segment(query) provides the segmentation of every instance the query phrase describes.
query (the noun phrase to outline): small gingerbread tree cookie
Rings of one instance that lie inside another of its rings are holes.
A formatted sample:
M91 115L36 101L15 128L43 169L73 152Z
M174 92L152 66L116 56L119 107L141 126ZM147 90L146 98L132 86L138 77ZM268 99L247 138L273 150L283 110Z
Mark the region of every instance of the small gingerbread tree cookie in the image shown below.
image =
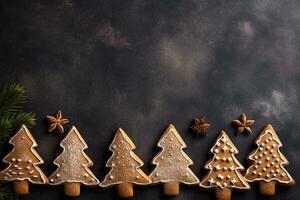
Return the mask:
M133 188L132 184L144 185L152 183L149 178L140 168L144 165L143 161L132 151L136 148L132 140L128 136L123 129L119 128L117 131L115 136L109 148L113 153L109 160L107 162L105 166L111 168L111 169L104 179L100 184L101 187L106 187L110 186L117 185L118 195L123 198L133 197Z
M260 193L267 195L274 195L276 183L287 185L292 185L296 183L284 167L284 166L289 164L288 160L285 157L280 151L279 148L283 146L271 124L268 124L261 133L255 141L257 149L248 155L248 159L255 162L247 169L245 176L246 180L250 182L259 181L260 187Z
M189 167L193 162L189 157L183 150L186 146L183 140L175 128L171 123L163 134L158 142L158 147L162 148L162 150L159 154L155 156L152 162L156 167L149 176L153 183L163 183L164 189L164 194L173 196L179 194L179 183L190 185L196 184L200 183L198 179Z
M241 174L240 171L245 169L244 168L234 155L239 153L237 149L224 131L221 131L218 137L216 142L210 151L215 155L206 165L205 163L205 168L211 170L203 179L200 184L201 187L208 188L215 188L216 196L217 200L231 200L231 189L238 189L242 190L251 188L245 179Z
M80 185L82 184L90 186L99 184L98 180L89 168L93 166L93 161L85 154L84 150L88 148L86 143L74 125L70 130L66 136L62 141L60 145L63 149L63 152L54 160L54 164L58 166L56 170L49 178L49 184L52 185L64 184L65 189L65 195L70 196L80 196Z
M23 195L29 194L29 185L28 181L35 184L45 184L49 181L42 171L38 166L39 164L43 164L44 162L40 156L34 148L37 147L37 143L25 125L22 125L18 132L10 139L9 143L13 145L14 147L10 153L5 157L4 156L3 162L10 164L6 169L0 172L0 181L13 181L13 188L14 192L18 194Z

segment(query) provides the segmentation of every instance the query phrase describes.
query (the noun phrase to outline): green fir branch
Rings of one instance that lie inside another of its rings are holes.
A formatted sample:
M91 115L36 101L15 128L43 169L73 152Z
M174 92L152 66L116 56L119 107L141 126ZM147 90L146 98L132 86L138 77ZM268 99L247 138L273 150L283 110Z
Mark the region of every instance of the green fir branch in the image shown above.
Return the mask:
M23 86L16 84L9 85L5 85L0 92L0 156L3 157L3 154L7 151L10 146L8 142L14 133L15 134L22 124L24 124L29 127L35 126L35 115L31 113L27 113L22 111L23 105L27 99L26 92ZM10 186L4 183L0 183L0 200L15 200L20 199L18 196L14 195L12 191Z

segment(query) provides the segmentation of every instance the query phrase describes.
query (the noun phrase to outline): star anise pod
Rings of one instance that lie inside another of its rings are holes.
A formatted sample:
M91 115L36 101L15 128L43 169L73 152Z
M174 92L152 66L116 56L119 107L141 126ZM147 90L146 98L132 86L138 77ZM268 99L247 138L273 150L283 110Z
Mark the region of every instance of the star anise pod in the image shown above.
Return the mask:
M51 132L55 130L55 129L59 129L57 130L61 133L64 133L64 130L63 125L67 124L69 121L68 119L64 118L62 118L62 114L61 111L58 111L56 115L56 117L55 117L48 115L47 114L47 118L50 122L51 123L49 128L48 131Z
M207 135L208 129L210 125L205 118L206 117L201 117L203 118L194 118L194 125L190 128L198 134L201 135Z
M238 126L237 134L239 135L244 132L246 131L247 132L251 134L252 132L251 128L249 127L255 123L255 120L251 120L247 119L246 114L245 116L244 112L239 120L233 120L233 123Z

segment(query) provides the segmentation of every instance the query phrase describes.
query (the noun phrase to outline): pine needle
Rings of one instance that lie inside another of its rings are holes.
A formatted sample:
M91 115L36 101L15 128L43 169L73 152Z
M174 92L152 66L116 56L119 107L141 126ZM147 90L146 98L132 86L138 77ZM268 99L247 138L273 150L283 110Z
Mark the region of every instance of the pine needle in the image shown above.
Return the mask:
M3 157L3 155L7 150L10 147L8 142L14 133L15 134L22 124L24 124L29 127L35 126L35 115L31 113L26 113L22 111L22 107L24 103L25 103L27 99L26 92L23 86L16 84L9 85L5 85L0 93L0 156ZM18 196L14 195L10 187L4 183L0 183L0 200L15 200L20 199Z

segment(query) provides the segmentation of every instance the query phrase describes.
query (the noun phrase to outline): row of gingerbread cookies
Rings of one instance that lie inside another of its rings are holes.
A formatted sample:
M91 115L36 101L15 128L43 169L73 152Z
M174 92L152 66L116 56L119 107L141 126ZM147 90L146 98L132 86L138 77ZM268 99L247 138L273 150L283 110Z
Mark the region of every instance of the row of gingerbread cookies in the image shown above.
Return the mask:
M261 192L265 194L273 195L275 192L275 187L276 183L291 185L295 182L284 167L288 162L279 150L282 145L279 139L271 125L267 125L255 142L259 148L250 154L249 159L255 162L247 170L244 177L240 172L244 169L235 156L238 151L232 142L224 131L221 132L211 150L214 156L204 167L210 171L201 182L188 167L194 163L182 150L186 145L173 125L169 125L159 141L157 145L163 149L152 161L157 166L148 177L140 168L144 164L133 151L136 148L134 144L125 132L121 129L118 130L112 143L109 148L114 153L105 165L111 169L99 186L106 187L116 185L120 196L123 197L129 197L133 196L133 184L147 185L153 183L163 183L164 189L164 193L168 195L179 195L179 183L189 185L200 184L201 187L215 189L217 199L230 199L231 193L231 189L250 189L248 182L259 181ZM61 143L64 150L53 162L59 167L49 178L49 184L52 185L64 184L65 190L65 194L69 196L78 196L80 193L80 185L98 185L99 181L89 169L93 164L90 158L85 154L84 149L88 148L84 140L76 128L73 126ZM10 143L15 146L12 151L2 160L10 165L0 173L0 179L4 181L13 181L14 191L19 194L29 194L29 182L36 184L48 184L48 179L37 165L44 163L42 159L34 149L37 145L33 137L24 124L14 137L11 138Z

